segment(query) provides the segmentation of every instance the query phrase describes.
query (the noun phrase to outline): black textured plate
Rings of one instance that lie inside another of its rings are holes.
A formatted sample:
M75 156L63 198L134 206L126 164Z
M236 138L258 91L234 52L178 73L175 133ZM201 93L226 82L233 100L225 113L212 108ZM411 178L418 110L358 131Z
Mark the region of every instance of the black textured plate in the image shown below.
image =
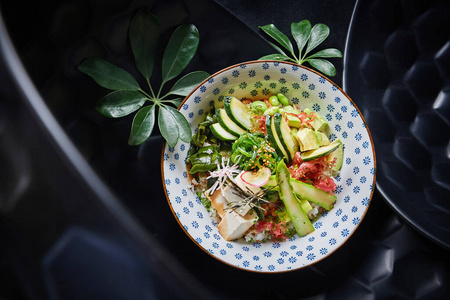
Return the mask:
M437 243L450 249L450 49L450 1L414 0L359 0L356 5L348 37L344 70L344 89L360 108L371 130L378 160L377 187L391 207L415 228Z

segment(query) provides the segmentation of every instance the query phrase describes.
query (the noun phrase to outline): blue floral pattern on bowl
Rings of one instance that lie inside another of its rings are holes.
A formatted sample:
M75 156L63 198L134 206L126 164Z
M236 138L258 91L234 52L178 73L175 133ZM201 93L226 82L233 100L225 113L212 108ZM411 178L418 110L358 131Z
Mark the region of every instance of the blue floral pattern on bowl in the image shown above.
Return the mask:
M284 242L248 243L240 240L231 242L224 240L200 200L190 188L187 176L185 160L190 144L180 142L173 148L164 145L162 156L162 176L169 204L178 222L189 237L203 250L217 259L232 266L250 271L271 273L295 270L315 263L328 256L345 243L362 221L370 203L375 185L376 159L370 133L358 109L346 94L332 82L318 73L305 67L285 62L269 61L252 61L229 67L213 75L192 91L179 108L195 131L207 112L213 107L221 107L225 96L231 95L239 99L252 98L262 98L281 92L303 109L307 107L319 113L328 120L330 127L329 137L331 141L339 138L344 144L344 159L342 168L337 180L337 199L334 209L324 213L314 224L315 231L305 237L296 236Z

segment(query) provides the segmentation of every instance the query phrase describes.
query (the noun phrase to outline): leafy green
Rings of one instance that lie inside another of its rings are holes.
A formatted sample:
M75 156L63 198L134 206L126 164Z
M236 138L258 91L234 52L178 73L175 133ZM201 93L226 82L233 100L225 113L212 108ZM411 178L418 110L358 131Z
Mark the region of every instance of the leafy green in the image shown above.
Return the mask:
M206 116L204 121L201 122L198 127L197 131L192 138L192 142L191 143L198 147L201 147L207 139L211 133L209 128L212 124L216 122L213 117L212 112L209 112Z
M144 104L147 99L142 93L135 91L122 90L118 90L110 93L105 96L99 100L96 107L99 113L106 117L115 118L123 117L128 115L139 109Z
M164 53L162 63L162 76L163 82L167 82L180 74L186 67L192 59L197 49L199 42L199 34L197 28L193 25L182 25L175 30L170 39Z
M307 62L314 68L328 76L335 76L336 70L333 64L324 58L342 58L342 53L338 49L332 48L323 49L313 54L308 56L309 53L315 49L329 36L330 30L327 25L320 23L316 24L313 28L309 20L303 20L299 22L291 24L291 33L297 45L297 53L295 53L294 48L288 36L283 33L272 24L262 26L258 27L271 38L277 42L281 47L270 42L270 44L280 53L266 55L260 58L260 60L273 59L271 60L287 61L294 62L301 65Z
M276 165L279 159L276 153L268 141L265 140L260 133L244 133L232 144L232 150L230 158L232 162L236 164L243 170L260 169L265 166L269 168L273 171L275 171Z
M135 116L133 120L129 143L131 145L135 145L143 143L152 133L155 121L155 105L149 105L140 109Z
M138 91L140 87L134 77L122 68L118 67L103 59L94 57L85 59L79 66L79 70L92 77L97 84L107 89L114 90L127 90Z
M204 172L214 170L217 166L217 164L221 162L221 156L217 148L219 146L210 145L212 146L206 146L201 148L194 154L190 156L188 160L191 164L191 168L189 171L190 174L194 174L200 172Z
M171 96L187 96L193 88L209 77L208 73L201 71L192 72L185 75L175 83L167 93L162 94L164 85L182 73L195 55L199 44L199 34L197 28L193 25L181 25L173 32L165 49L162 59L162 81L157 92L153 90L150 80L153 72L157 46L160 35L161 26L156 16L144 9L139 9L130 22L128 33L136 67L145 79L149 90L145 91L130 73L102 58L92 57L84 59L78 67L80 71L90 76L99 86L113 91L98 101L96 108L103 116L114 118L123 117L137 111L133 119L128 144L133 145L138 145L146 141L152 133L157 118L160 132L170 147L174 147L179 140L190 143L192 136L191 127L183 114L168 104L178 107L182 103L182 98L171 98ZM148 101L150 105L144 106Z
M182 96L187 96L198 83L202 81L209 76L209 74L203 71L194 71L184 76L175 83L169 93L172 94Z
M131 47L135 58L135 62L138 69L145 78L149 80L152 74L157 44L160 36L161 27L158 19L152 14L144 9L140 9L130 23L129 28L129 34Z

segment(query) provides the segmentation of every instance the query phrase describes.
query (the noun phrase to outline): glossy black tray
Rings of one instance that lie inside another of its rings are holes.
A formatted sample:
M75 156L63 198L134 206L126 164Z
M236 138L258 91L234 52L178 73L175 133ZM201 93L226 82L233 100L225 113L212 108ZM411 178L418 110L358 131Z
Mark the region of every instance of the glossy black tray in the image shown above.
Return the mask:
M450 249L450 72L450 1L407 1L359 0L356 6L349 33L345 61L344 88L362 111L371 131L377 155L377 187L391 207L415 228L440 245Z

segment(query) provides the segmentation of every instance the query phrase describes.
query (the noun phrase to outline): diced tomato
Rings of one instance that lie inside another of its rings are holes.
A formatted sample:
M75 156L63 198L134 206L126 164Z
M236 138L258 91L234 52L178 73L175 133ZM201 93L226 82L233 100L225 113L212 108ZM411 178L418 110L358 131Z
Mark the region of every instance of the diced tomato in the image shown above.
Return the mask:
M336 185L335 181L331 178L332 172L332 167L336 161L328 161L327 157L321 157L317 159L305 162L301 159L299 151L294 156L294 161L290 164L289 169L292 178L294 178L303 182L309 183L313 185L317 188L321 189L331 194L333 194L336 189Z
M314 185L315 187L325 191L326 192L327 192L330 194L334 194L334 193L336 189L336 185L335 181L331 178L323 178L325 179L320 179L315 182Z
M269 100L270 99L265 99L263 100L264 102L267 106L267 108L270 108L272 105Z
M306 112L302 112L298 114L291 113L287 113L300 119L301 122L303 127L311 128L311 123L315 120L316 116L314 112L309 113L311 114L304 113Z
M266 232L267 234L271 236L274 241L278 241L280 240L285 241L288 237L283 231L281 223L275 223L272 221L266 222L262 221L258 221L255 226L255 228L258 233L262 232Z
M258 131L259 131L264 134L267 134L265 122L266 122L266 116L264 115L259 117L254 117L257 119Z

